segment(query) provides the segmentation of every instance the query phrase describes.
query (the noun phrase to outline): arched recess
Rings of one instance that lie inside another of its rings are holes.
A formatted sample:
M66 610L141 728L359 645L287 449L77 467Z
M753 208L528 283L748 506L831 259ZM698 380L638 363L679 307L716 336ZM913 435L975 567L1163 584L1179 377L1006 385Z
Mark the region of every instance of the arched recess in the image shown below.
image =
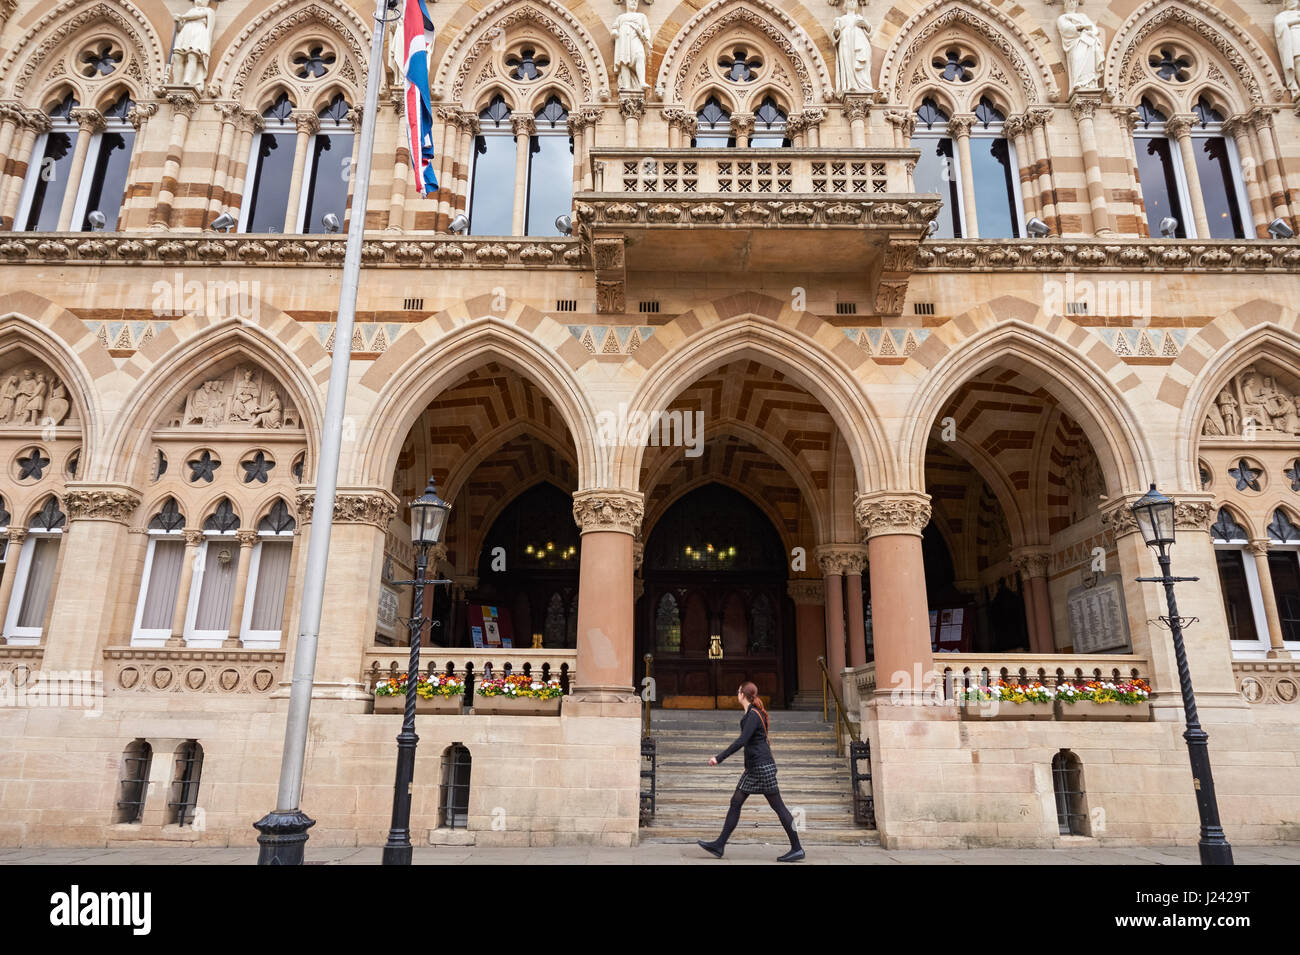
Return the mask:
M1176 428L1176 461L1179 486L1185 490L1201 490L1198 471L1206 420L1212 403L1229 382L1261 360L1289 369L1300 368L1300 333L1273 321L1251 328L1217 349L1211 359L1201 368L1186 394ZM1256 437L1262 437L1264 432L1256 432ZM1293 315L1289 318L1294 322L1298 317Z
M926 446L941 411L968 380L993 367L1012 369L1045 389L1082 428L1099 458L1110 495L1143 490L1155 469L1146 439L1132 412L1106 376L1093 362L1064 342L1023 321L1009 320L991 327L948 353L916 387L915 396L902 420L910 423L903 433L898 452L902 470L913 487L921 487Z
M893 37L881 62L879 87L892 102L911 102L910 88L919 65L917 59L935 39L946 31L968 33L986 50L996 52L1014 74L1004 88L1014 85L1019 108L1036 103L1060 100L1060 89L1043 53L1043 33L1035 24L1025 27L1003 10L985 0L934 0L909 16Z
M610 100L609 73L597 44L590 31L569 9L555 0L496 0L472 16L461 30L453 34L453 25L462 22L473 8L466 5L453 15L436 39L436 46L447 44L430 83L432 100L462 104L468 93L493 78L483 70L493 69L498 55L506 55L507 50L499 49L502 29L508 46L513 46L516 31L536 30L538 36L547 38L563 61L559 65L571 73L565 78L555 68L551 74L578 95L579 102L568 104L570 108Z
M699 488L711 484L720 484L743 496L759 510L771 523L776 533L783 540L786 554L794 547L807 543L792 536L785 529L782 515L770 503L754 493L753 488L726 476L704 474L673 488L671 494L654 502L653 510L647 512L641 528L641 540L648 540L659 521L675 503Z
M275 79L300 94L292 98L304 109L313 101L315 83L297 83L292 75L285 76L276 59L282 48L312 34L329 36L339 44L338 60L331 70L333 78L355 91L354 102L364 88L371 32L365 21L345 0L279 0L244 27L225 45L214 45L212 60L218 66L209 72L210 82L222 96L252 105L251 101Z
M1268 53L1240 26L1230 17L1205 0L1147 0L1131 13L1113 37L1104 67L1104 87L1112 99L1118 99L1137 86L1144 65L1137 56L1150 34L1167 26L1177 26L1195 43L1213 48L1236 75L1234 79L1243 87L1250 102L1254 104L1287 99L1286 90Z
M771 320L750 314L731 318L697 333L649 370L629 405L629 417L665 408L696 379L734 360L748 359L781 372L817 399L830 415L852 453L858 491L895 488L896 471L877 414L857 380L843 366L816 343ZM614 472L623 487L636 487L645 447L621 446L615 451Z
M766 0L714 0L693 16L676 34L664 50L654 84L655 91L665 105L683 105L694 97L694 88L690 83L701 54L711 48L718 36L736 28L742 28L780 53L794 74L784 86L791 99L798 102L796 109L832 100L833 86L826 62L817 44L800 23L779 6ZM663 37L658 37L654 46L659 50ZM671 15L667 24L676 22Z
M142 377L123 405L105 445L107 450L105 469L106 480L130 484L142 480L151 459L148 449L156 421L170 409L183 401L186 392L193 389L209 368L241 361L260 367L279 388L285 389L283 404L296 410L306 445L306 461L303 467L303 481L310 483L319 450L317 442L323 426L323 414L318 399L318 389L304 364L263 330L234 318L215 323L157 358L151 371ZM288 471L292 462L286 461L278 465Z
M65 0L37 21L10 50L0 63L4 95L21 99L52 58L60 55L66 45L78 43L98 27L104 27L124 38L131 54L121 63L122 78L143 95L163 82L166 65L165 47L153 24L135 5L123 0L102 0L86 5L84 0ZM89 97L78 97L84 103L89 103ZM66 77L76 83L77 77Z
M376 395L366 423L357 430L362 439L350 474L356 484L386 486L391 480L403 442L419 415L439 394L482 365L496 361L532 381L559 410L576 448L580 489L608 486L610 471L597 438L595 414L585 392L567 366L543 342L509 323L489 317L470 321L446 335L427 342L424 347L386 375L385 384Z

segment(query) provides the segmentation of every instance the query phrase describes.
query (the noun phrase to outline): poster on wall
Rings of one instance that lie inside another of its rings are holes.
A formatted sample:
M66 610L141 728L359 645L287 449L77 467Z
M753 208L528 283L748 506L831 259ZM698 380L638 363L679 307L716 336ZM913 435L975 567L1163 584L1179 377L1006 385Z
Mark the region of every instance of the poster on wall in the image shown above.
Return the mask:
M378 645L395 645L397 636L399 600L397 592L390 587L381 585L376 623L376 633Z
M509 610L490 605L470 605L468 609L471 632L475 647L496 648L513 648L513 634Z
M1121 577L1117 574L1099 579L1093 587L1082 586L1071 589L1066 600L1070 634L1074 653L1132 652Z

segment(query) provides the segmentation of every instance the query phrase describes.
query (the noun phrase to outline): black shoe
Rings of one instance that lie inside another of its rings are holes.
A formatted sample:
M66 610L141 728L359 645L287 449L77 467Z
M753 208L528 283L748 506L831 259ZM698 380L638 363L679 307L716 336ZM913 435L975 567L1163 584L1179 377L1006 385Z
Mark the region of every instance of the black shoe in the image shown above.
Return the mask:
M713 843L708 843L701 840L697 840L697 845L716 858L723 858L724 849Z
M777 862L794 862L803 860L805 857L805 850L801 847L795 847L786 853L778 858Z

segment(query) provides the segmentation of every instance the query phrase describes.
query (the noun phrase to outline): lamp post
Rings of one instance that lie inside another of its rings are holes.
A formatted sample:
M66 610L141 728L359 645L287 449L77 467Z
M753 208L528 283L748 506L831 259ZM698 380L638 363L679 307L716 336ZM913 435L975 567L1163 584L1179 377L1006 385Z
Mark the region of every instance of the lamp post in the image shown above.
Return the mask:
M1233 865L1231 848L1225 837L1220 821L1208 750L1208 735L1200 726L1182 634L1183 620L1178 614L1173 585L1178 582L1195 582L1200 578L1171 576L1169 548L1174 544L1174 502L1159 492L1153 483L1149 491L1131 506L1146 545L1156 550L1162 576L1136 578L1141 582L1160 582L1164 587L1168 611L1168 618L1162 618L1171 631L1184 706L1186 726L1184 735L1188 748L1201 827L1199 845L1201 864L1206 865Z
M412 863L413 850L410 838L410 816L416 748L419 739L414 730L423 618L423 597L425 584L450 584L450 580L427 580L428 551L440 542L451 505L438 497L432 476L423 494L411 502L411 540L416 549L415 580L394 583L414 586L412 612L410 620L410 651L406 683L406 696L402 728L397 738L398 750L390 832L382 854L383 865L408 865Z

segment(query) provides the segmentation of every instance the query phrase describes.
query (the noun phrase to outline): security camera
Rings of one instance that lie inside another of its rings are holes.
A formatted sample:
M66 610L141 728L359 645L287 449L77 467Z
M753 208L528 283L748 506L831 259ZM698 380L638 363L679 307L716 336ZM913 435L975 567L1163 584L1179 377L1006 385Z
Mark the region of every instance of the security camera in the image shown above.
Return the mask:
M448 227L448 231L452 234L462 234L467 230L469 223L467 216L463 213L458 213L451 221Z
M1029 236L1036 238L1041 238L1051 235L1051 229L1044 221L1037 217L1031 217L1026 226Z
M564 235L572 235L572 220L570 216L566 214L562 214L556 217L554 224L557 230Z
M215 231L230 231L237 223L234 217L229 212L224 212L211 223L210 228Z
M1158 226L1163 237L1170 238L1175 238L1179 224L1178 219L1171 217L1164 217Z
M1281 240L1293 238L1295 234L1293 229L1281 218L1275 218L1268 226L1268 233L1275 239Z
M930 221L927 227L926 234L931 235L937 234L939 230L939 221L935 219Z
M88 220L93 231L103 231L106 226L106 217L104 213L98 210L93 210L88 215Z
M323 215L321 221L323 226L328 233L338 233L341 227L339 219L336 214L331 212Z

